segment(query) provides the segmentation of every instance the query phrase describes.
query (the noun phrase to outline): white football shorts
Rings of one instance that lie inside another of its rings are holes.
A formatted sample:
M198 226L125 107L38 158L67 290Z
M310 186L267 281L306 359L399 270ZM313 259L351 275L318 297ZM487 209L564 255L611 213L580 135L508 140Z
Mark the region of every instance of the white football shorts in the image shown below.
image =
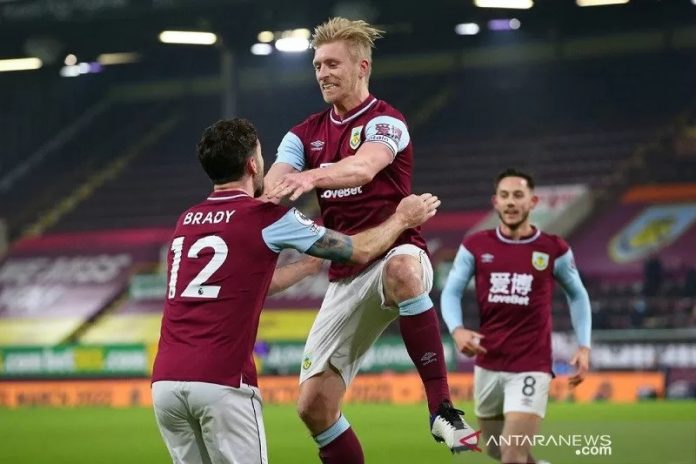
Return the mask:
M549 389L552 376L545 372L524 372L518 373L514 372L494 371L475 366L474 375L474 389L475 411L476 415L481 418L491 418L504 415L509 412L533 413L544 419L548 400Z
M322 304L307 339L301 368L300 383L332 367L336 371L341 374L347 388L359 370L362 361L366 353L389 324L400 315L398 308L386 306L383 285L383 270L386 263L391 257L398 255L408 255L416 257L422 265L422 276L426 291L430 293L433 283L433 269L426 252L414 245L406 244L395 247L382 259L378 261L358 275L330 283Z
M157 381L152 384L152 395L156 421L174 464L268 464L267 447L262 412L262 402L259 389L242 383L239 388L202 382L166 381Z

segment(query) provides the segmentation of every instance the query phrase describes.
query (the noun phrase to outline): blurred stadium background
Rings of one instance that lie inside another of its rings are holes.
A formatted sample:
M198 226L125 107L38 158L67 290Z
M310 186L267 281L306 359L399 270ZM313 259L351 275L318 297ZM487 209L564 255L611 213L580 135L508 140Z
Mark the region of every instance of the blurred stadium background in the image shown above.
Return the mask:
M611 454L558 446L538 449L537 455L555 462L638 463L696 463L696 0L621 0L610 6L580 7L591 0L508 0L508 8L478 8L473 0L396 1L102 0L0 0L0 463L168 462L149 409L149 371L158 338L165 278L161 259L178 213L207 194L210 187L194 156L201 130L222 117L237 115L251 119L260 130L267 164L272 163L276 146L289 127L324 107L311 70L306 30L333 15L367 19L388 31L377 47L371 91L400 109L409 121L416 155L414 192L433 192L443 199L442 212L424 227L437 272L436 299L463 234L495 223L489 204L494 174L511 165L536 174L542 201L534 219L544 230L568 237L593 302L593 373L578 390L569 391L563 378L575 343L562 293L554 299L554 380L544 433L609 433L613 438ZM394 324L375 347L349 396L348 413L365 443L368 462L452 463L446 449L431 444L422 407L423 393ZM266 301L256 352L264 393L271 462L280 463L317 462L313 445L293 411L302 346L328 281L321 275ZM471 412L472 362L457 354L445 334L454 398ZM165 30L208 32L198 45L169 43ZM465 299L465 322L478 326L472 292ZM488 462L482 454L468 453L455 462ZM313 198L303 198L301 208L317 214Z

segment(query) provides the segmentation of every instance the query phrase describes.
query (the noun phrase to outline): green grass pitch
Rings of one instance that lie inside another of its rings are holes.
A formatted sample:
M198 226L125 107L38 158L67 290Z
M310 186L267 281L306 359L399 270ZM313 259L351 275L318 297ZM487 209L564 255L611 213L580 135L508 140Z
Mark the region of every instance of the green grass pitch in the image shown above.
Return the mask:
M97 408L65 409L28 408L13 410L0 409L0 463L26 464L111 464L166 463L170 461L158 433L151 410L143 408L125 409L101 409ZM623 405L601 404L551 404L541 432L543 436L608 435L611 441L610 451L595 449L595 456L581 455L571 446L548 446L535 448L535 456L555 464L570 463L653 464L696 464L696 402L655 402ZM368 464L406 463L421 464L454 463L494 463L483 454L471 451L453 457L444 446L433 441L428 430L425 406L348 405L344 411L361 439ZM297 417L292 406L269 406L264 411L269 448L269 461L273 464L318 463L316 448ZM471 404L464 404L465 411L471 411ZM469 413L470 422L475 422Z

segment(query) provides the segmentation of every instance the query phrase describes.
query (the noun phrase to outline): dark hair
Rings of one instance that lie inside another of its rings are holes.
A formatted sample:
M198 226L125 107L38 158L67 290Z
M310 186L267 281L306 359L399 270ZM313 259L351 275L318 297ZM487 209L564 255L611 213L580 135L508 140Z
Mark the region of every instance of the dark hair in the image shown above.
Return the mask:
M220 184L240 180L243 176L247 160L254 155L258 141L257 131L250 121L240 118L235 118L228 120L221 120L204 130L202 137L197 146L197 152L200 163L207 174L214 184Z
M496 177L494 186L496 191L501 180L508 177L519 177L525 179L530 190L533 190L535 187L535 183L533 177L529 174L520 170L513 168L508 168L500 172Z

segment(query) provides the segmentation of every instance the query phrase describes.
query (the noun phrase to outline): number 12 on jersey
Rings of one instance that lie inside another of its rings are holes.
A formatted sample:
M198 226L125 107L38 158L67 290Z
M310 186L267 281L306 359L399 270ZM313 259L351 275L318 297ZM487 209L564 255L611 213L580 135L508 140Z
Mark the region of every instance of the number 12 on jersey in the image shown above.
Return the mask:
M186 256L191 259L198 259L201 251L206 248L212 248L214 252L212 258L190 282L181 294L182 297L199 298L217 298L221 287L216 285L204 285L207 281L224 263L228 255L228 247L224 240L220 237L215 235L210 235L199 239L193 243ZM184 241L184 237L176 237L172 242L171 249L173 256L168 285L168 298L173 299L176 295L176 289L178 274L181 263Z

